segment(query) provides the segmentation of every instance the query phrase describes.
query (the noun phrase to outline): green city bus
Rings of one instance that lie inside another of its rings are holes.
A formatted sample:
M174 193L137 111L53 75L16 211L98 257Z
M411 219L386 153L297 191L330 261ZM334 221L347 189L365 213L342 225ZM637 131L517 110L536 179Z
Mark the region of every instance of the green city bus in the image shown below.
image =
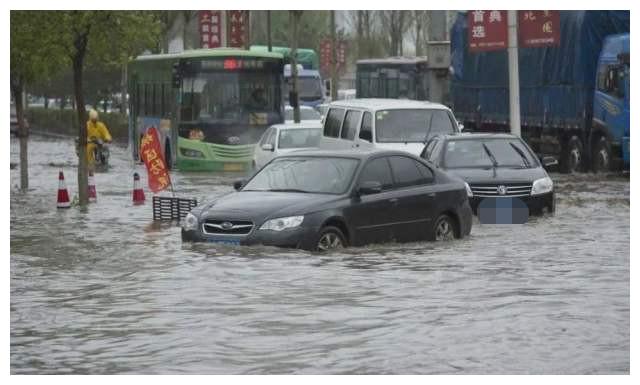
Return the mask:
M132 154L135 160L140 160L139 148L141 139L149 127L157 128L163 148L164 156L168 166L187 171L243 171L251 168L254 146L268 126L284 122L283 70L284 66L282 55L278 53L258 52L226 48L222 49L200 49L174 54L143 55L130 62L128 69L129 115L129 131Z

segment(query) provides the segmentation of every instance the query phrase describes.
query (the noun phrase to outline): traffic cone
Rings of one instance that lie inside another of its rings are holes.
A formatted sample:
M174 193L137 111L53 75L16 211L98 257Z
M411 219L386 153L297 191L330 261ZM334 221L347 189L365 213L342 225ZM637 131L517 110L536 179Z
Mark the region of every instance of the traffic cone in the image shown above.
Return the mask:
M134 173L133 202L134 205L141 205L145 203L145 197L144 192L140 185L140 178L138 172Z
M70 208L70 201L63 173L61 170L59 173L59 186L57 196L57 209L64 208Z
M93 171L89 171L88 184L88 201L91 202L97 202L97 196L95 183L94 179L94 175Z

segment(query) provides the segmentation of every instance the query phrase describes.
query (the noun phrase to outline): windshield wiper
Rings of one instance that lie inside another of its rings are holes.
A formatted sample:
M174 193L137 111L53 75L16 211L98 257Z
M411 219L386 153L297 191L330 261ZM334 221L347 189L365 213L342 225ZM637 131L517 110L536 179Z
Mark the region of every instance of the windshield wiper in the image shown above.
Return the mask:
M485 143L482 143L484 149L487 154L492 162L494 168L498 167L498 163L496 159L489 149L486 145Z
M260 191L279 192L288 192L307 193L312 193L309 191L298 189L287 188L285 189L268 189L262 190Z
M520 156L522 158L525 165L525 167L530 168L531 166L529 161L522 150L513 143L511 142L508 143L513 147L513 148Z

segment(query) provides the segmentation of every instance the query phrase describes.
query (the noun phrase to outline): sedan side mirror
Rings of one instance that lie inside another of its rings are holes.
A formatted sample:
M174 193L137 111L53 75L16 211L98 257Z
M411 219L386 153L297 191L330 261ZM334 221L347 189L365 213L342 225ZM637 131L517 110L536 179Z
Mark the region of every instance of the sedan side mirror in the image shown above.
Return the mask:
M464 125L461 123L459 122L457 123L459 131L462 132L464 129Z
M543 156L545 157L541 157L541 162L544 168L546 168L559 165L558 164L558 162L556 158L552 156Z
M238 180L234 181L233 186L236 191L240 191L240 190L244 185L246 181L241 179L242 180Z
M382 186L380 182L376 181L366 181L362 183L358 189L358 194L361 195L367 195L380 193L382 190Z
M274 151L274 147L273 144L269 143L266 143L261 146L261 148L265 151Z

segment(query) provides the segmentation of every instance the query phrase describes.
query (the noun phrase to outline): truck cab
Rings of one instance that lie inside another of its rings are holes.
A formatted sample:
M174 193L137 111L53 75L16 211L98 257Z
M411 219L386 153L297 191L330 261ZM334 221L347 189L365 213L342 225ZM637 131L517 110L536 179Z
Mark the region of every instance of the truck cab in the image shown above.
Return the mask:
M621 161L625 168L629 167L630 109L630 56L629 33L608 36L605 40L598 62L596 80L596 87L594 97L592 134L590 135L593 167L594 171L601 172L619 168Z

